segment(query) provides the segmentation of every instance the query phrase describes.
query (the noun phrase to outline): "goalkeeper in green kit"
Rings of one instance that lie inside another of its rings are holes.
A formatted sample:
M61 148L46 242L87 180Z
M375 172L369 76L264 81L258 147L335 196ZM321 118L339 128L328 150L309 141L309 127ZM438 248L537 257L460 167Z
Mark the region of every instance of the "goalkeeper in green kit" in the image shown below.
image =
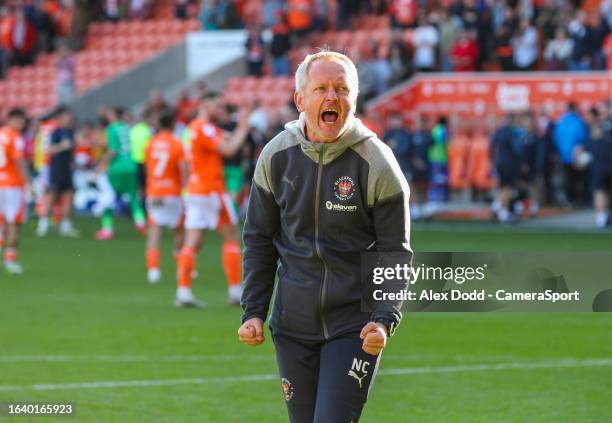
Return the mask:
M101 164L108 166L107 172L109 181L117 198L128 198L134 223L138 231L142 233L146 232L145 214L138 198L138 167L132 158L132 151L130 143L130 127L124 120L124 111L117 106L110 111L110 123L106 130L107 144L107 152ZM113 238L113 208L106 208L102 216L102 229L96 233L96 239L107 240Z

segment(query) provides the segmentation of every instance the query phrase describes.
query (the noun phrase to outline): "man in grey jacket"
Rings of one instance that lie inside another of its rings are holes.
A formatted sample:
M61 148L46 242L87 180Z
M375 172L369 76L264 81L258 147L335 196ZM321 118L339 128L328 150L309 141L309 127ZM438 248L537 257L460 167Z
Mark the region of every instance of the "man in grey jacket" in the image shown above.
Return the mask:
M401 301L381 302L366 312L362 307L362 283L360 270L363 252L403 252L409 261L412 255L409 243L409 187L391 150L354 116L358 91L357 71L349 58L339 53L323 51L306 57L297 70L295 102L301 114L299 120L288 123L284 131L268 143L261 153L256 167L244 232L244 283L242 324L238 332L241 342L254 347L264 342L263 323L267 317L277 271L279 279L270 324L286 404L291 422L357 422L360 416L378 367L381 352L401 319Z

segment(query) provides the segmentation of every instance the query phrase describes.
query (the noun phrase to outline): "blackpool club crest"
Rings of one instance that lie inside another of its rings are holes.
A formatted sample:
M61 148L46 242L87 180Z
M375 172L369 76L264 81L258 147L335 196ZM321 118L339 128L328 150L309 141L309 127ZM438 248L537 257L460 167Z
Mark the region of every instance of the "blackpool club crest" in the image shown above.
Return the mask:
M283 377L282 379L281 377L281 384L282 386L285 399L287 402L291 400L293 396L294 392L294 389L291 383L288 379Z
M355 190L355 186L354 182L352 178L348 176L342 176L335 181L334 186L334 193L336 197L340 200L344 201L348 200L353 197Z

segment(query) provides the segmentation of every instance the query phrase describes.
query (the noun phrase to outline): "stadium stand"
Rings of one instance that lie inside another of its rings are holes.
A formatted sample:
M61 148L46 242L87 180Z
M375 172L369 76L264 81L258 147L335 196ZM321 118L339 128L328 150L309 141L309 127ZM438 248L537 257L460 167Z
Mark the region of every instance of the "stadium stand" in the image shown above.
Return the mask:
M269 76L261 78L247 77L238 77L230 79L223 92L223 99L227 104L238 105L242 103L254 101L259 103L266 112L270 120L274 121L280 112L292 99L294 88L294 82L293 77L276 77Z
M86 39L86 48L77 54L77 91L82 93L103 82L183 40L187 32L199 29L199 22L195 20L190 20L186 22L170 18L172 19L158 19L147 21L122 22L116 23L105 22L92 24Z
M144 20L95 22L90 25L85 38L83 49L74 55L76 72L75 79L76 94L81 94L150 58L184 39L186 33L200 29L200 23L197 19L182 20L176 19L170 14L172 2L160 2L153 10L153 20ZM0 96L3 100L0 106L0 116L12 107L18 106L26 108L31 115L37 116L54 107L58 101L56 90L57 78L57 63L58 57L56 53L44 53L38 55L31 65L9 68L4 79L0 81Z

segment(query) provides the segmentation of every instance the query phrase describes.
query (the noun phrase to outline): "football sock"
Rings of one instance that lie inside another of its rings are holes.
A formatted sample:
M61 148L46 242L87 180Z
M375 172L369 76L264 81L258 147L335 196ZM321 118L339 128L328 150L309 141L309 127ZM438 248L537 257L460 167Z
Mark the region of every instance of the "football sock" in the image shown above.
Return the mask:
M159 265L160 253L159 249L153 248L152 249L148 249L145 254L146 257L147 269L159 269Z
M60 223L59 227L60 229L65 231L73 229L72 221L70 219L66 218L64 218Z
M102 218L102 229L106 231L112 232L113 230L113 211L110 209L104 211Z
M510 213L507 208L501 208L497 215L499 220L499 221L504 222L508 221L510 218Z
M15 262L17 261L17 251L15 248L9 247L5 249L4 254L4 260L6 263Z
M596 219L595 219L597 227L602 228L606 226L609 217L609 213L607 212L598 211L596 214Z
M59 224L62 218L62 209L61 204L59 201L52 205L52 211L51 209L52 215L52 221L55 225Z
M142 225L145 224L146 219L144 211L140 203L137 198L132 198L130 202L131 209L132 211L132 215L134 223L138 225Z
M188 288L191 286L191 280L192 272L195 267L195 250L190 247L183 247L177 258L178 276L178 286Z
M229 286L238 285L241 281L241 269L242 261L239 242L224 242L222 249L222 263L227 282Z

